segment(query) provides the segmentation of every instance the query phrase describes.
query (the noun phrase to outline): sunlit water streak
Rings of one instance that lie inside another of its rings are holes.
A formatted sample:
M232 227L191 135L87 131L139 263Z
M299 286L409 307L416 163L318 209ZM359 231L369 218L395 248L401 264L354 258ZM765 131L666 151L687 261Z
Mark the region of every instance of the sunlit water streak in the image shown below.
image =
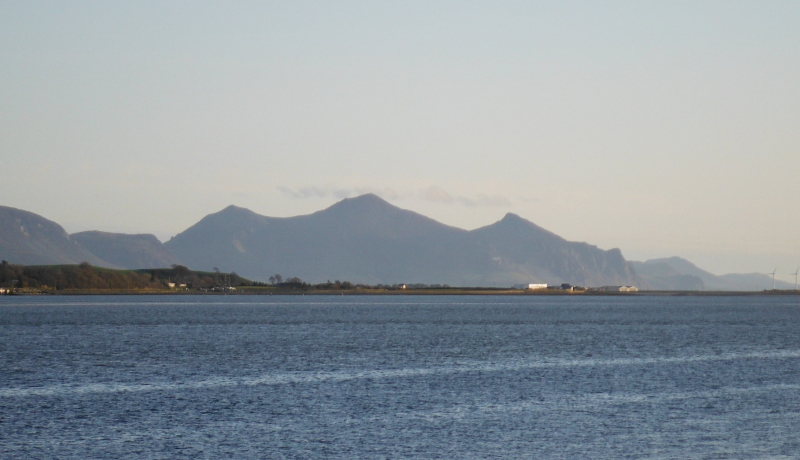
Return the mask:
M52 396L70 394L161 391L174 391L234 386L275 385L283 385L293 383L339 382L362 379L394 379L432 375L439 375L478 372L489 373L560 367L584 367L633 366L755 359L800 359L800 351L786 351L774 352L742 353L727 353L710 355L679 357L609 359L557 359L535 362L511 362L503 364L489 364L478 362L442 367L407 369L361 370L354 372L278 372L243 378L215 377L194 381L167 383L137 384L127 383L72 385L51 385L43 387L25 388L0 388L0 397ZM798 385L779 385L774 388L797 389ZM731 391L747 391L750 389L731 389ZM752 391L762 391L754 387Z

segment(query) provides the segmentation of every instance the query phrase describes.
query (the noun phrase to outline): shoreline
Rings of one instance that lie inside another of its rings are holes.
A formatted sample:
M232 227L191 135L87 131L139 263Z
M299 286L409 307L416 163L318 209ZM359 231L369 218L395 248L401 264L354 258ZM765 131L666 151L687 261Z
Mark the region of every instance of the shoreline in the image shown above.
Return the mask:
M235 292L182 291L98 289L74 289L58 291L35 291L6 293L1 297L12 296L133 296L155 295L160 296L270 296L274 295L285 296L363 296L367 295L388 296L419 296L423 295L442 296L467 295L506 296L578 296L653 297L683 296L702 297L743 296L800 296L800 290L729 291L666 291L608 292L551 290L543 291L527 291L498 288L459 288L437 289L363 289L341 290L304 290L265 288L254 289L240 288Z

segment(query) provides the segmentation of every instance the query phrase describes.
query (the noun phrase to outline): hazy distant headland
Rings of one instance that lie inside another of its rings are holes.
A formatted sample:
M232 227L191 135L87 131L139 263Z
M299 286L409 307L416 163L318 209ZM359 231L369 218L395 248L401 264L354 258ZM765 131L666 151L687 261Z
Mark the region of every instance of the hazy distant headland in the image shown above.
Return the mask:
M135 235L94 231L68 235L60 225L30 212L0 206L0 258L19 265L87 264L114 269L153 269L179 265L203 272L236 272L241 278L269 284L270 277L280 273L312 285L324 284L334 279L367 286L412 284L507 288L520 283L568 284L587 287L631 285L643 290L682 291L702 291L763 290L772 286L772 278L761 274L715 276L678 257L640 262L627 261L619 249L604 250L587 243L568 241L511 212L493 224L469 231L446 225L414 212L398 208L371 193L341 201L326 209L307 215L284 218L262 216L246 209L230 206L201 220L165 243L150 235ZM776 287L784 289L794 288L787 283L778 282Z

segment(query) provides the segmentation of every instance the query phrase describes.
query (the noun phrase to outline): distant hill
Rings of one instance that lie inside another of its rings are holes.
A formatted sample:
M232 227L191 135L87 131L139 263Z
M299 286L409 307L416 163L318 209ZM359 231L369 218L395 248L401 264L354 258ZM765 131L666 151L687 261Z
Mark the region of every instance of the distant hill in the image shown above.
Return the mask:
M766 274L756 273L740 274L733 273L722 275L719 277L727 286L735 286L737 290L763 290L772 288L772 277ZM790 283L778 280L776 280L775 285L776 289L794 289L794 283Z
M676 290L740 291L756 291L772 288L772 276L758 273L742 274L729 274L718 276L701 269L689 261L679 257L653 259L643 262L631 262L634 268L648 283L653 289ZM778 280L775 284L777 289L793 289L795 285Z
M70 235L58 224L34 213L0 205L0 258L15 264L25 265L76 264L87 262L92 265L110 268L161 268L180 263L179 259L172 255L154 235L133 235L92 231Z
M210 269L216 266L251 278L264 280L276 272L285 276L297 276L309 282L321 282L333 278L371 284L407 282L441 283L462 286L504 286L524 282L569 283L578 285L637 284L641 281L618 250L605 251L585 243L569 242L511 213L497 223L471 231L451 227L419 214L396 207L374 195L369 194L341 201L324 210L308 215L285 218L265 217L244 209L232 206L209 216L165 243L166 247L189 266L200 269Z
M169 252L153 234L135 234L135 235L94 231L87 231L70 235L71 239L81 244L97 257L116 266L132 269L147 268L160 268L169 267L175 264L181 264L180 260Z
M76 264L86 261L93 265L103 266L113 268L117 267L101 259L87 249L78 242L72 239L60 225L36 214L26 211L0 205L0 259L6 260L12 263L27 265L54 264Z
M631 261L632 266L637 273L645 280L651 289L658 290L705 290L705 284L703 280L695 274L691 274L683 273L662 260L656 259L643 262Z

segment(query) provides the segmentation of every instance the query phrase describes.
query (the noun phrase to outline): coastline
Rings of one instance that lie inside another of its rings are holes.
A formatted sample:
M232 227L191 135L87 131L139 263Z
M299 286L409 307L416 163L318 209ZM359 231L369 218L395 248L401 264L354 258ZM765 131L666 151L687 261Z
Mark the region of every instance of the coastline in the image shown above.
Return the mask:
M100 296L139 296L146 295L169 296L269 296L273 295L286 296L363 296L367 295L390 296L419 296L424 295L443 296L466 295L503 296L598 296L635 297L698 296L702 297L727 296L800 296L800 290L727 291L679 291L641 290L637 292L612 292L545 290L526 290L498 288L473 288L419 289L360 289L338 290L314 290L240 287L235 292L218 292L191 290L180 291L176 290L96 289L70 289L54 291L48 290L27 290L23 292L11 292L2 296Z

